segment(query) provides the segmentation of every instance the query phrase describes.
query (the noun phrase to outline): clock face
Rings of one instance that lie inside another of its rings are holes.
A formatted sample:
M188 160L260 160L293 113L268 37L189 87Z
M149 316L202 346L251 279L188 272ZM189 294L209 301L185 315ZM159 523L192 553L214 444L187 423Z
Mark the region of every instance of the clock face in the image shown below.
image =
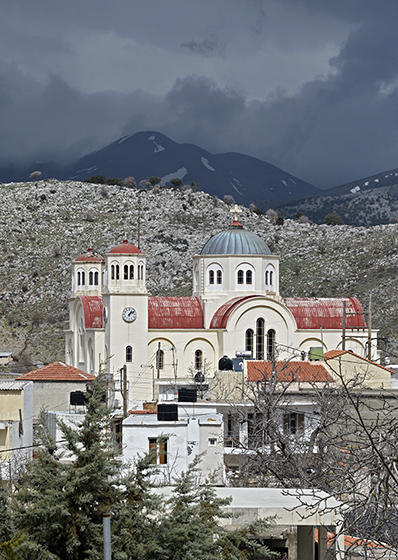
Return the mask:
M135 321L136 317L137 317L137 313L135 309L131 307L127 307L123 310L122 315L122 317L125 321L130 323L131 322Z

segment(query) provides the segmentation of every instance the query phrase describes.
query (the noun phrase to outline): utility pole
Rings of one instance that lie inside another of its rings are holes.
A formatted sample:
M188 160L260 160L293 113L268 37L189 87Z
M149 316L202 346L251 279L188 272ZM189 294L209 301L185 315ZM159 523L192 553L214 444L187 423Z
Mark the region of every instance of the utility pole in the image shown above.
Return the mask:
M108 513L104 513L102 517L103 517L103 542L104 556L104 560L111 560L111 537L110 518L110 514Z
M128 402L127 383L127 368L126 363L121 369L123 376L123 418L126 418L128 414L127 413Z
M160 369L161 363L160 364L161 353L160 355L161 349L161 344L162 343L158 342L158 348L156 354L156 363L157 375L157 379L160 379ZM162 364L162 367L164 367L164 364Z
M346 300L344 300L343 303L343 314L342 333L342 350L345 350L346 334Z
M372 307L371 309L372 301L372 292L370 292L369 304L368 315L368 359L371 360L371 353L372 335L371 331L372 325Z

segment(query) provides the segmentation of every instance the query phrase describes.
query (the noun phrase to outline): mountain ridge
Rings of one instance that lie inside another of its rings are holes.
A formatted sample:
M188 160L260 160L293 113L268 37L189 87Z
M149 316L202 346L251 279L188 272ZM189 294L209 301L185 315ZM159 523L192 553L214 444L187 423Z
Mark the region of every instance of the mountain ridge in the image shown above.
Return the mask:
M152 176L158 176L165 179L167 184L174 176L189 184L195 181L204 191L221 198L226 195L233 196L239 204L253 203L265 210L279 202L304 197L319 192L316 187L260 159L236 152L213 154L195 144L185 143L180 144L160 133L152 131L145 131L123 137L97 151L85 155L70 165L63 167L51 162L32 164L18 174L11 169L5 170L0 169L0 178L5 182L27 179L32 171L41 171L43 180L54 176L63 180L71 179L81 181L93 175L103 175L107 177L116 177L122 180L128 176L134 176L138 183Z

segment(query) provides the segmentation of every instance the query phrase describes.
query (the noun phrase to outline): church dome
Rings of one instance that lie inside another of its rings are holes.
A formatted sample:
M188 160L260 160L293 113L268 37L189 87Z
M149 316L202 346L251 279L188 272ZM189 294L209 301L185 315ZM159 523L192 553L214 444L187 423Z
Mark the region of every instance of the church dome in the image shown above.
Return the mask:
M126 240L124 240L123 243L111 249L110 254L141 254L141 252L137 247L130 243Z
M201 255L271 255L271 251L264 241L256 234L244 229L241 223L235 220L230 225L227 230L218 233L209 239L201 251Z

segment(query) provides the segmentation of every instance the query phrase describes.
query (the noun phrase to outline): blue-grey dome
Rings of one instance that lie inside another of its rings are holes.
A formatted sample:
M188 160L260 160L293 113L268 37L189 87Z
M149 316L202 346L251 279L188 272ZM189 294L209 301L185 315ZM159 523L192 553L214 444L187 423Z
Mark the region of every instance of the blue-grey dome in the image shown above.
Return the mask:
M226 230L216 234L205 244L201 252L202 255L271 255L271 251L264 241L257 235L244 229L240 222L234 221Z

